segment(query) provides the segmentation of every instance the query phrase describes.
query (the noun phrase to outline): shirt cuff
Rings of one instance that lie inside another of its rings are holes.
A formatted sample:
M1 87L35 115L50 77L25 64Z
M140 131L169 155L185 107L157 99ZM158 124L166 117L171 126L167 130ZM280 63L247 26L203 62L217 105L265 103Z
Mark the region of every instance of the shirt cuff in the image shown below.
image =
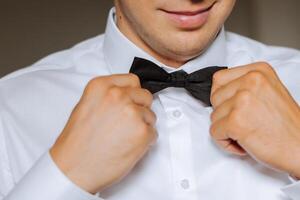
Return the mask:
M39 199L48 200L64 200L68 199L75 200L103 200L103 199L89 193L80 188L65 176L56 165L52 159L49 152L46 152L29 171L13 189L10 193L5 199L8 200L41 200Z
M289 178L292 183L286 186L281 189L287 196L293 200L297 200L300 199L300 181L290 176L289 177Z

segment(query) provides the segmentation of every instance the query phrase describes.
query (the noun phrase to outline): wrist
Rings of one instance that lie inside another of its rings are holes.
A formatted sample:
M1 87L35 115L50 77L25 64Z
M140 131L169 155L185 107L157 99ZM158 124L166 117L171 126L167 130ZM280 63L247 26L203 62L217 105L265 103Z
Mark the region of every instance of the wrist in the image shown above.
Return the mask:
M57 167L72 183L76 185L83 190L93 195L96 194L97 191L95 191L91 189L89 181L85 181L87 180L86 177L83 177L82 172L84 170L80 169L82 170L76 169L79 167L73 167L75 166L70 163L73 163L69 160L68 162L68 159L66 155L62 155L60 152L63 150L58 147L52 147L49 152L50 155L53 161Z

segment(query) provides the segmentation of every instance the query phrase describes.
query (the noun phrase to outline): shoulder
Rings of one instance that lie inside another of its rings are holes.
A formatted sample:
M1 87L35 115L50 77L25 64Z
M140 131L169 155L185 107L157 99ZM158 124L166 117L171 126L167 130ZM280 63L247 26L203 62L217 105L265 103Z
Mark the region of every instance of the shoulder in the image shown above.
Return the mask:
M99 36L89 39L78 44L69 49L57 52L46 57L29 66L9 74L0 79L0 109L11 109L15 111L20 110L31 112L26 108L30 108L35 105L38 106L42 106L45 101L56 106L60 103L68 103L70 96L73 100L77 99L87 82L97 74L106 74L108 70L103 58L102 47L104 35L99 35Z
M300 51L296 49L285 47L276 46L268 45L240 35L230 32L226 32L226 38L229 55L230 59L238 59L241 57L246 57L247 62L260 62L261 61L269 63L274 69L277 73L281 80L289 90L296 99L300 102L300 81L299 77L300 73ZM249 63L242 63L247 64Z
M23 90L26 86L33 87L40 85L40 81L46 81L55 82L55 80L60 78L67 79L73 75L78 76L87 74L91 71L96 67L101 70L105 71L106 66L104 60L102 51L103 39L104 35L100 35L89 39L77 44L71 48L67 49L51 54L29 66L16 71L9 74L5 76L0 79L0 94L8 88L13 89L22 88Z
M266 61L274 63L280 62L291 62L300 63L300 51L296 49L285 47L269 45L263 43L244 36L234 33L230 32L226 32L226 37L228 49L233 49L234 53L238 52L242 52L246 53L249 57L255 61Z
M93 54L96 52L99 54L98 57L101 56L102 51L101 51L103 40L104 35L99 35L99 36L86 40L77 44L71 48L56 52L47 56L36 62L30 66L21 69L11 73L5 76L0 79L0 83L2 84L9 80L13 79L17 79L23 76L29 76L42 71L62 71L73 68L77 67L77 62L83 57L87 55Z

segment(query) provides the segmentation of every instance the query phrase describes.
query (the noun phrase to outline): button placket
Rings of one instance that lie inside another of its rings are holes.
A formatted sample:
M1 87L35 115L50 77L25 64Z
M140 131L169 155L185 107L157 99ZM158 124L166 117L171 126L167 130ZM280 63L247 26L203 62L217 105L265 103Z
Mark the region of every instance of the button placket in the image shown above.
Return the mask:
M171 167L173 176L174 196L174 200L180 200L187 199L194 200L198 199L197 193L194 192L196 188L195 171L194 167L193 154L191 132L191 124L190 120L184 112L184 106L183 102L161 95L161 100L165 111L167 116L165 124L167 128L170 148L170 153Z
M182 111L181 108L177 108L169 110L170 119L171 119L168 123L168 127L170 131L169 137L171 156L172 166L174 178L173 176L175 192L176 199L196 199L196 193L191 192L195 189L195 182L196 184L194 173L193 153L191 148L191 137L190 135L191 131L190 122L189 120Z

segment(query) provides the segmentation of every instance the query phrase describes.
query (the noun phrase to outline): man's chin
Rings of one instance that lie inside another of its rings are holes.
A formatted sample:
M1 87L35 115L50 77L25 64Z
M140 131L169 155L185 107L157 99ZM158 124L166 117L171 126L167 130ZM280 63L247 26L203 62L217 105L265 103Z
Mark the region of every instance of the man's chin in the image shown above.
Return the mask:
M202 54L202 50L196 49L198 50L192 49L193 50L189 49L171 50L170 49L162 53L161 51L160 56L164 55L163 56L164 60L164 63L171 67L179 67L189 61L201 55Z
M173 49L169 50L169 56L175 59L177 58L178 60L183 61L187 61L192 59L202 54L205 50L206 45L200 45L203 43L199 42L192 42L194 43L190 43L190 45L187 45L187 43L182 43L182 45L176 45L176 47L175 49L172 45ZM200 44L196 46L195 45L195 44Z

